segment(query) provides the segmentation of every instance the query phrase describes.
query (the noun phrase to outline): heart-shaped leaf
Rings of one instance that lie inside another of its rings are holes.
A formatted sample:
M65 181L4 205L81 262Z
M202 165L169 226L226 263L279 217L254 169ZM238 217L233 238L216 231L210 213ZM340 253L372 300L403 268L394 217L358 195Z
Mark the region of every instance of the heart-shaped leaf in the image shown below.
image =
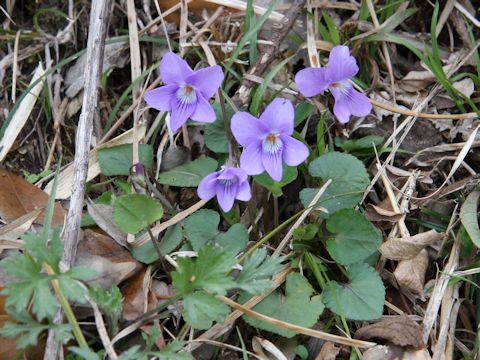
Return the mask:
M346 318L354 320L373 320L381 317L383 310L383 306L385 299L385 288L379 274L371 267L364 263L358 263L348 267L348 275L351 281L347 284L340 284L335 281L331 281L331 286L327 286L322 295L326 306L334 312L339 315L343 314Z
M326 224L328 231L335 234L334 237L327 240L327 250L334 260L342 264L347 265L362 261L379 249L382 242L382 236L379 230L362 214L352 209L344 209L335 213L327 219Z

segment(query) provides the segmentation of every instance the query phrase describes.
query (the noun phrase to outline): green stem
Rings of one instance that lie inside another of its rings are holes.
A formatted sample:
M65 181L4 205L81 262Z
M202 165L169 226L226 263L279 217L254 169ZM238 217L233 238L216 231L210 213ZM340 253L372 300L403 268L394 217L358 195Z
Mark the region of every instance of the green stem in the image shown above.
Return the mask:
M83 334L67 299L61 290L60 285L58 279L52 279L52 285L67 319L71 326L72 326L73 332L79 346L82 347L88 348L87 342ZM44 262L44 267L49 275L56 275L52 267L48 264Z

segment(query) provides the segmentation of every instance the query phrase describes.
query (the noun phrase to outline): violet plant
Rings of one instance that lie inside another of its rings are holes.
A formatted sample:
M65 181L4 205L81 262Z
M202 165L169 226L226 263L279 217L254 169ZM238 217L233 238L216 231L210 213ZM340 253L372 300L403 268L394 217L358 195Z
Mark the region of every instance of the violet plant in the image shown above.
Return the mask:
M359 70L356 60L350 53L348 46L336 46L331 50L327 67L323 68L308 68L301 70L296 74L295 81L300 92L306 97L312 97L328 89L335 99L335 103L333 111L338 120L342 123L347 123L351 115L360 116L366 116L371 112L372 106L366 95L355 90L350 79L357 74Z
M171 51L163 56L160 66L161 77L165 85L154 89L146 93L144 98L148 105L158 110L171 112L170 119L170 126L172 131L176 131L189 119L200 122L209 123L215 121L216 117L214 110L208 101L215 93L218 89L224 77L223 72L220 66L212 66L195 71L191 69L187 62Z
M241 167L250 175L258 175L265 171L268 173L273 180L278 181L282 180L283 162L290 166L296 166L303 162L308 157L309 151L306 145L292 137L294 129L294 108L292 104L289 100L281 98L276 98L268 105L263 113L257 118L246 112L239 112L234 115L232 119L231 129L234 136L238 143L244 147L240 160Z

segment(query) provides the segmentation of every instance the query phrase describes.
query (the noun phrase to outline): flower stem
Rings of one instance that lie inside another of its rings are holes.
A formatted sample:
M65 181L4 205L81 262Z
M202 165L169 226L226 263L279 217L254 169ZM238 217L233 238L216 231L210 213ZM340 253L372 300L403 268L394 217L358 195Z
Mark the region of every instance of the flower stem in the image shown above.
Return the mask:
M225 98L221 89L218 92L224 125L229 145L229 156L230 160L234 162L235 166L239 160L239 156L235 140L232 133L230 126L226 109L225 104Z
M82 347L88 348L88 345L84 336L76 319L72 309L67 299L63 293L60 287L58 279L52 279L52 285L67 319L71 326L72 326L73 332L79 346ZM49 275L56 275L56 274L52 267L48 263L44 263L44 267Z

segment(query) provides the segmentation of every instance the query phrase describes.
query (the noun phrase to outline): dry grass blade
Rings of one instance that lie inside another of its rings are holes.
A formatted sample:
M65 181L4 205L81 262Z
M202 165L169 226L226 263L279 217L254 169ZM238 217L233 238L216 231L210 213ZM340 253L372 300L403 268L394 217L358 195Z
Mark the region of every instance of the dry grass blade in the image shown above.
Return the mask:
M154 226L151 230L152 236L157 236L163 231L181 221L190 215L204 206L209 200L201 200L187 209L177 214L173 217L167 221L158 225ZM140 246L150 241L150 235L151 234L147 233L135 239L131 244L133 246Z
M284 248L288 243L291 240L294 230L300 226L300 225L315 207L318 202L325 191L332 181L330 178L318 191L314 198L312 200L308 207L291 227L285 236L275 250L273 255L278 255L282 252Z
M303 327L293 324L272 318L249 309L224 296L217 296L217 298L233 308L242 312L243 313L262 321L278 327L293 331L297 333L317 338L352 347L367 348L373 347L377 343L351 339L345 337L339 336L324 332Z
M89 181L100 175L101 171L98 155L98 150L105 148L132 143L133 141L133 128L132 130L127 131L108 142L93 149L89 153L87 181ZM72 163L67 166L60 174L58 180L58 186L56 194L56 199L65 199L69 198L72 192L72 188L71 183L75 173L74 164ZM53 180L47 184L45 191L50 194L53 184ZM139 137L143 137L143 133L145 130L142 126L139 134Z
M18 109L13 116L5 131L4 135L0 141L0 162L3 161L10 150L16 139L28 120L38 98L43 86L42 81L38 81L32 89L24 98ZM34 83L45 74L42 64L40 62L35 71L30 84Z

